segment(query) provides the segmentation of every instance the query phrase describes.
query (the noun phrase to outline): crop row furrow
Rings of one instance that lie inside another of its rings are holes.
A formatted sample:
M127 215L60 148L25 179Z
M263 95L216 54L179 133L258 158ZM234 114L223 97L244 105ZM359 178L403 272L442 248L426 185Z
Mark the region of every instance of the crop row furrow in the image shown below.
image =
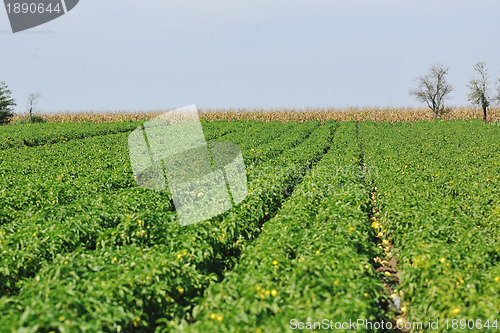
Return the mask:
M164 331L215 332L258 331L267 332L293 332L298 326L298 322L319 321L327 318L342 322L355 318L373 321L384 317L382 290L370 261L379 251L370 240L373 234L366 211L369 192L364 183L364 177L359 164L361 151L357 141L355 123L342 123L337 130L330 150L317 165L304 178L276 216L267 222L261 235L247 248L235 269L220 283L209 287L199 305L193 310L194 324L185 320L162 320Z
M10 222L0 227L0 275L3 279L0 283L0 292L9 294L16 293L20 279L33 276L45 262L50 262L56 254L70 252L79 247L85 249L94 249L109 238L115 239L116 235L120 235L119 243L144 243L145 239L142 234L136 235L135 225L129 223L133 220L156 220L166 224L174 222L175 215L168 191L151 191L138 188L118 188L113 191L104 191L104 184L112 180L114 173L99 165L117 165L125 171L120 173L121 180L125 177L130 178L130 164L127 159L126 135L116 137L92 139L87 143L93 148L85 151L90 157L98 151L97 165L88 166L98 174L94 175L89 169L85 172L78 172L81 177L62 185L61 178L46 184L36 179L32 181L43 187L37 190L31 189L38 198L33 204L25 203L22 209L12 211L14 205L8 205L11 214L5 214L3 218ZM59 151L47 150L47 147L30 148L43 151L36 156L44 156L46 161L52 160ZM74 190L81 194L64 201L60 200L62 189L69 191ZM82 156L78 150L71 156L67 156L70 166L80 163ZM248 127L243 125L239 142L251 141ZM303 136L300 129L297 134L290 135L298 142ZM69 151L73 152L76 141L67 143ZM46 173L37 172L38 176L47 179L52 178ZM9 250L12 244L17 244L15 251ZM13 193L13 200L23 192ZM114 148L115 160L109 156ZM116 155L122 159L117 162ZM86 179L82 174L89 175ZM56 173L62 173L60 168ZM100 180L92 183L93 179ZM57 194L57 198L50 197ZM89 186L95 190L89 190Z
M47 146L15 149L0 153L0 224L11 223L28 216L39 214L50 214L53 210L69 204L80 198L91 198L105 194L108 195L134 188L135 184L132 176L128 154L127 134L117 134L83 140L79 140ZM235 127L242 130L235 132L241 135L242 140L247 137L248 126L240 126L242 122L235 122ZM206 131L206 136L214 138L214 133L220 132L215 128L211 131ZM146 193L139 189L139 193Z
M374 178L377 194L375 205L380 214L380 227L385 230L387 239L394 244L393 253L399 260L398 268L401 274L400 289L409 320L426 323L440 319L440 323L470 319L494 322L498 317L500 286L500 228L500 178L498 130L488 125L473 121L453 121L449 122L417 122L413 124L384 124L362 123L361 131L366 143L366 164L377 167L378 176ZM446 331L446 326L440 325L439 331Z
M149 332L158 318L186 317L207 286L220 280L222 272L232 269L240 254L241 247L259 234L261 225L278 210L283 200L289 195L311 165L321 158L329 145L335 125L330 123L317 129L303 142L282 155L251 170L253 174L263 172L259 177L249 177L250 194L240 205L220 216L205 222L182 228L175 224L146 219L129 221L139 232L137 238L144 234L145 243L124 243L118 233L98 244L96 251L80 251L57 256L51 264L43 267L35 278L27 280L17 296L5 297L0 300L1 322L9 322L21 327L28 327L36 322L40 330L48 330L61 326L70 331L131 329L135 326ZM275 167L275 173L264 172L266 168ZM99 313L99 321L89 320Z

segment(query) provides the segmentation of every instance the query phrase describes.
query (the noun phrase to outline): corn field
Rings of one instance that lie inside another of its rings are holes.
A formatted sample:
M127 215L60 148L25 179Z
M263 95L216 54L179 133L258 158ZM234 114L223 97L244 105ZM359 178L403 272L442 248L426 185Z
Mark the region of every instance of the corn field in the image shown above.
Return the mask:
M200 118L207 121L222 120L253 120L267 122L278 120L286 122L291 121L297 121L301 122L315 120L323 122L327 120L346 121L365 121L370 120L376 122L412 122L422 120L433 120L434 116L431 110L424 108L348 108L344 109L324 108L284 109L210 109L200 110ZM39 114L50 123L83 122L103 123L112 122L134 121L149 120L169 110L151 110L153 111L137 112L116 111L110 112L96 112L88 111L73 113L68 112ZM468 119L482 119L482 109L467 107L459 107L444 115L442 119L447 120ZM488 110L488 122L500 121L500 107ZM16 115L12 120L26 119L27 115Z

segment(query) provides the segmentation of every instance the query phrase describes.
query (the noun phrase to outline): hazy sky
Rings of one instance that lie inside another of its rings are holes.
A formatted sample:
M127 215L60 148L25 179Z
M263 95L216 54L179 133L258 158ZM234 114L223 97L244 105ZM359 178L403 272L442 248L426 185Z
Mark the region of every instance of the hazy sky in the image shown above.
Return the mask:
M194 104L201 108L234 107L264 107L419 106L407 91L414 86L414 78L439 61L450 67L449 81L456 87L449 104L468 105L466 86L473 72L472 67L477 61L486 61L493 81L500 77L500 1L496 0L300 0L160 0L141 1L119 0L80 0L78 6L64 16L27 32L11 34L5 9L0 7L0 81L6 81L18 102L17 113L25 110L25 99L29 92L41 92L40 107L46 112L70 110L135 110L166 109Z

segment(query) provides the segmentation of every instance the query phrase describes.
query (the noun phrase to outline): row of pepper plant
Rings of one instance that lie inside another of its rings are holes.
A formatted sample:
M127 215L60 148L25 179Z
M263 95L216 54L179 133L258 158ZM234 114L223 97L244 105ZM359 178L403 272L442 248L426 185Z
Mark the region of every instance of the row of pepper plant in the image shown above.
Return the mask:
M295 147L249 171L250 195L241 205L214 220L180 229L173 212L159 209L156 202L149 202L135 211L118 212L136 204L128 202L120 193L113 197L103 197L103 210L93 214L93 207L66 226L73 225L73 229L52 231L58 224L52 224L25 243L38 242L37 246L33 246L29 249L44 248L43 244L60 241L62 234L71 239L73 233L81 228L80 224L86 217L90 222L104 215L113 220L111 224L100 220L96 225L84 224L83 232L92 235L93 243L80 242L80 246L64 251L54 251L51 260L46 262L35 270L35 276L22 281L21 288L9 297L2 298L0 302L2 321L18 327L29 327L33 330L56 329L61 331L106 328L114 330L135 327L150 329L156 318L168 316L186 315L186 309L209 283L219 279L220 273L238 259L238 243L260 232L259 225L277 210L286 192L274 193L269 188L279 185L291 189L304 173L287 171L280 174L262 174L261 178L254 179L250 176L272 165L278 165L299 168L320 158L326 148L310 150L311 143L330 137L333 125L321 127L317 124L309 129L318 128L300 144L304 133L300 126L287 134L287 140L298 134ZM24 256L33 255L37 259L37 252L29 252L22 246ZM114 208L118 202L112 199L122 199L119 208ZM51 314L40 322L41 314ZM124 308L121 304L126 300L128 306ZM9 274L10 265L3 271ZM33 304L34 294L39 299ZM9 261L13 266L17 259ZM14 247L12 242L8 242L10 248Z
M365 164L378 168L378 176L373 178L376 191L374 204L379 214L380 229L386 229L386 241L393 244L393 253L398 259L398 267L401 277L399 289L408 313L408 320L427 324L439 320L439 332L470 328L474 331L493 331L498 328L500 301L500 241L500 159L499 128L478 121L422 122L412 123L378 123L366 122L359 125L365 148Z

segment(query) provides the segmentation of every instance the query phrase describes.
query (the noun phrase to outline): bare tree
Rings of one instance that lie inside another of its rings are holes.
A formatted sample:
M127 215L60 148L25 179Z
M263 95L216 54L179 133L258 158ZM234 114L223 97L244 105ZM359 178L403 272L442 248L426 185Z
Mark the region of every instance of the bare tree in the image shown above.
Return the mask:
M500 77L497 82L497 96L495 97L496 103L500 104Z
M37 93L30 93L27 98L29 120L30 124L34 122L34 117L33 117L36 113L37 112L38 102L41 97L41 94Z
M472 78L468 86L470 92L468 96L469 101L473 104L480 106L483 110L483 121L486 122L487 120L487 110L491 103L494 99L490 97L490 93L488 85L489 81L488 71L485 62L479 62L474 65L474 69L479 76Z
M409 94L415 96L421 102L425 102L429 108L433 111L435 118L439 118L448 110L444 106L444 101L452 91L453 87L447 83L446 76L448 74L449 68L445 68L443 64L438 64L431 67L426 75L420 76L416 78L417 88L410 90Z

